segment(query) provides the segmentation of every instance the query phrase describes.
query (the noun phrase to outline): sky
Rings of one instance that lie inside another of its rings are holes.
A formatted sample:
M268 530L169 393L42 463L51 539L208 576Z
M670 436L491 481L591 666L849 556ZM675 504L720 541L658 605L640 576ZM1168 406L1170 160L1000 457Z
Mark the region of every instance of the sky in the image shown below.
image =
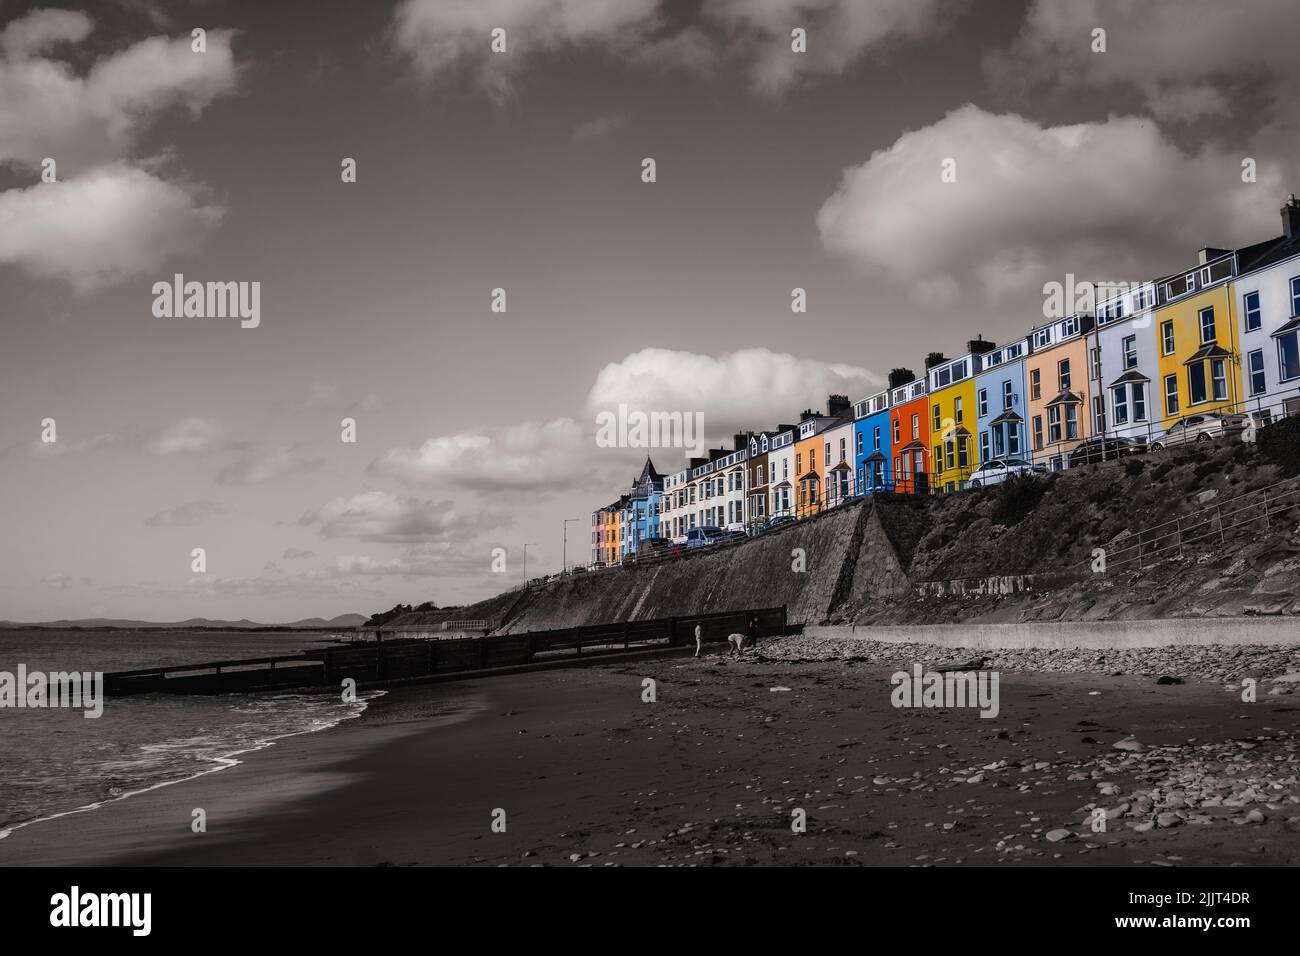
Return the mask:
M1140 281L1193 265L1198 248L1255 242L1279 234L1278 207L1300 186L1294 42L1300 11L1291 0L1128 2L1121 0L440 0L359 3L103 0L83 6L0 2L0 582L0 620L246 618L271 623L414 603L464 604L521 583L525 542L530 576L590 558L590 512L625 492L648 452L598 444L596 417L619 407L701 414L711 446L795 418L834 391L865 398L897 365L919 369L927 351L956 355L977 333L1001 343L1042 321L1045 282ZM155 284L183 281L259 283L258 319L157 315ZM649 450L660 472L685 465L681 447ZM806 290L807 312L791 311L794 288Z

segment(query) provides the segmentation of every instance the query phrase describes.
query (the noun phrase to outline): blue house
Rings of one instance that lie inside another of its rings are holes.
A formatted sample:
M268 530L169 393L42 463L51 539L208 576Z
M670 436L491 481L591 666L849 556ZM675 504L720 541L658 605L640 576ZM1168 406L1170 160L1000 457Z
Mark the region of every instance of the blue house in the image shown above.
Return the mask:
M855 466L854 483L855 495L868 494L892 488L891 465L892 461L889 419L889 401L890 391L886 389L857 403L854 408L854 453ZM891 372L891 385L895 376Z
M976 420L980 463L993 458L1029 457L1029 445L1026 418L1025 358L1029 351L1027 339L1022 339L980 355L980 369L976 375Z
M642 542L647 538L661 536L660 521L661 501L664 485L663 476L655 468L648 457L642 471L632 485L626 512L627 519L623 541L623 553L620 557L637 552Z

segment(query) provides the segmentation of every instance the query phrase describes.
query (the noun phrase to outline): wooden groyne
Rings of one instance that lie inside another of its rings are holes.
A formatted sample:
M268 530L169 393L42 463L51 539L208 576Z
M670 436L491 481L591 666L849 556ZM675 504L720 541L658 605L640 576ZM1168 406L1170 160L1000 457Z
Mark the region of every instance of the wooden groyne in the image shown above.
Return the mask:
M786 627L786 607L782 606L681 617L622 622L507 635L445 640L392 640L308 650L292 655L219 661L105 673L105 693L114 696L148 693L212 694L269 691L338 689L347 678L362 687L513 667L583 661L602 655L695 646L694 630L698 623L705 643L723 642L731 632L749 634L754 621L757 639L784 634Z

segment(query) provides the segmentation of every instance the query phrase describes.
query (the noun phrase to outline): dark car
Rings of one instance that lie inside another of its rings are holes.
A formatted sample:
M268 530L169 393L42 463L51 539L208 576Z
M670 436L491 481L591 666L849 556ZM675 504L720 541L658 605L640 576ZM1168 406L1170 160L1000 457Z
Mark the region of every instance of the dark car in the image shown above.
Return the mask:
M1109 437L1095 437L1085 441L1072 450L1069 456L1069 466L1074 467L1087 464L1094 464L1117 459L1145 451L1145 445L1132 439L1115 436Z
M728 530L724 531L715 538L715 543L720 544L727 544L747 540L749 536L744 530Z
M795 523L794 517L787 514L781 514L771 517L768 521L766 527L769 529L777 528L786 525Z

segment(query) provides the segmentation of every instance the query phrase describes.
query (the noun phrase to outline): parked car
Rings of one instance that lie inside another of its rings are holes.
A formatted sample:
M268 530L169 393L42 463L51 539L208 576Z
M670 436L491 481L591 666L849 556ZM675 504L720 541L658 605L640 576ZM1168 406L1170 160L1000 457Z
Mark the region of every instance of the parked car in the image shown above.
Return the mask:
M1099 436L1085 440L1069 454L1069 466L1074 467L1087 464L1095 464L1120 458L1145 451L1145 443L1130 438L1115 436Z
M1035 465L1026 460L1018 458L992 458L982 464L971 476L969 484L973 487L991 486L1002 483L1014 474L1046 473L1046 465Z
M686 548L691 549L712 545L722 533L721 528L714 526L704 526L690 529L687 536Z
M740 541L747 540L749 536L744 530L726 530L717 536L715 543L722 544L734 543Z
M649 552L654 552L670 546L672 542L668 538L659 536L645 538L641 543L640 549Z
M1226 437L1231 438L1238 438L1245 428L1245 417L1240 414L1201 413L1186 416L1173 423L1162 436L1151 443L1151 449L1156 450Z
M585 566L578 565L571 568L571 573L586 573L589 569Z
M771 529L795 523L794 517L787 514L780 514L772 517L768 520L766 527Z
M605 568L606 564L602 561L596 561L589 566L590 570L600 570Z

